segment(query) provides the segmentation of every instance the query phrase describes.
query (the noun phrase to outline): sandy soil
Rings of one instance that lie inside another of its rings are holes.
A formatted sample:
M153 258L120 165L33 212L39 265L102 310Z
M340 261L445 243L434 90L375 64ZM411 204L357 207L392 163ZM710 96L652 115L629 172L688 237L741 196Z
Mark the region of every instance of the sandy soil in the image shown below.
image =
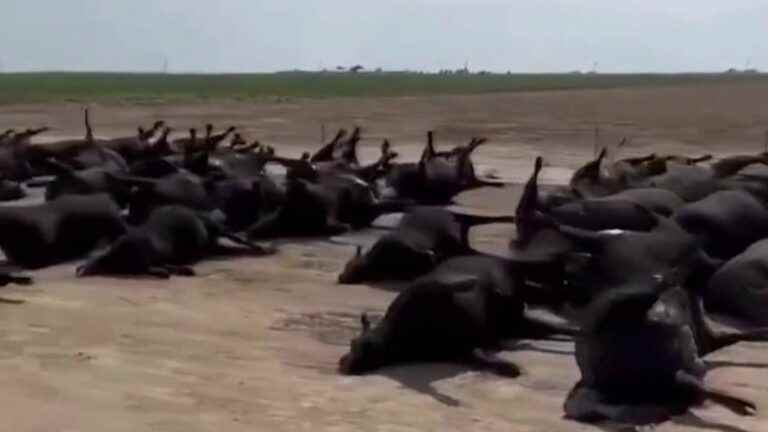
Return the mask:
M281 253L273 258L208 261L197 266L198 278L173 280L74 279L73 263L35 272L35 286L4 288L3 296L27 300L25 305L0 307L0 403L6 413L1 431L359 431L473 430L504 431L586 431L599 429L562 420L562 402L578 376L571 343L521 341L519 349L502 354L524 366L524 377L509 381L450 364L390 368L372 376L349 378L335 374L336 362L357 330L360 312L382 313L395 293L362 286L336 286L334 278L354 248L318 240L280 243ZM479 135L492 139L475 157L482 170L494 170L511 181L527 177L534 155L543 154L547 158L546 181L560 182L593 152L595 125L600 126L600 144L616 143L624 135L633 139L625 154L659 151L720 154L761 150L768 121L768 86L726 85L721 86L391 99L293 100L257 104L231 103L159 106L92 106L98 135L128 135L137 124L163 118L181 130L211 121L222 127L231 123L243 129L246 136L276 145L281 153L295 154L318 145L322 123L331 136L335 127L359 124L366 130L366 155L372 158L382 137L389 137L406 158L419 152L426 129L435 128L441 146L449 146ZM767 351L756 344L741 344L717 355L718 367L709 376L710 383L755 400L763 411L754 418L740 418L719 407L707 405L658 428L662 431L709 430L734 431L768 431ZM57 136L81 135L80 106L57 104L0 106L0 128L52 125ZM461 202L498 211L511 210L504 190L469 193ZM483 247L501 246L510 227L498 225L475 230L472 241Z

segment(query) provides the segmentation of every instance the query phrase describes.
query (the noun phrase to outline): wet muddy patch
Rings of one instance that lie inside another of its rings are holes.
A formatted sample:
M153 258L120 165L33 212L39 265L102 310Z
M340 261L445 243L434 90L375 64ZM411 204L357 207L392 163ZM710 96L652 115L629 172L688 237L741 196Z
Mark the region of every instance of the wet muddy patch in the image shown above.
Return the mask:
M241 287L256 287L260 290L268 290L278 292L291 292L290 288L275 283L280 277L270 273L245 273L242 269L236 268L218 268L205 274L199 274L211 280L219 280L234 284Z
M338 260L325 257L322 252L310 251L305 251L296 259L291 264L297 268L305 270L329 274L336 274L339 270L339 265Z

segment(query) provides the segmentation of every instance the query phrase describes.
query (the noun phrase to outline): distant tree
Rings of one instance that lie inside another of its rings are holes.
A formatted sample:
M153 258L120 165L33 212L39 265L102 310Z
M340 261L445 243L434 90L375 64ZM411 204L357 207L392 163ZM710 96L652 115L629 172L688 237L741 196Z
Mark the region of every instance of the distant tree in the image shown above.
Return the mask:
M758 69L752 68L743 69L743 70L735 68L730 68L724 73L729 74L759 74L760 72Z
M349 69L350 72L355 73L359 72L365 68L363 66L358 64L354 66Z
M337 66L336 69L338 71L346 71L346 67L342 66Z

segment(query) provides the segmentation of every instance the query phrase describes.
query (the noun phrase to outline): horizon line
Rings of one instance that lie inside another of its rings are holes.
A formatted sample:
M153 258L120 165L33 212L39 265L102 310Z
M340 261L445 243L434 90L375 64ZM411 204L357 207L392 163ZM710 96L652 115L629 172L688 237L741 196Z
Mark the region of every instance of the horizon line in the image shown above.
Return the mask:
M392 73L407 73L431 75L444 75L446 71L458 75L465 73L473 75L489 74L494 75L581 75L585 76L596 75L725 75L729 74L738 75L764 75L768 72L753 68L744 69L734 68L723 70L691 70L669 71L633 71L629 72L581 70L528 72L520 71L494 71L481 69L465 71L461 69L428 70L406 69L367 69L357 72L346 70L327 69L323 70L309 69L289 69L269 71L197 71L193 70L185 71L132 70L86 69L39 69L0 71L0 75L31 74L122 74L183 75L269 75L293 73L339 74L352 75L370 75Z

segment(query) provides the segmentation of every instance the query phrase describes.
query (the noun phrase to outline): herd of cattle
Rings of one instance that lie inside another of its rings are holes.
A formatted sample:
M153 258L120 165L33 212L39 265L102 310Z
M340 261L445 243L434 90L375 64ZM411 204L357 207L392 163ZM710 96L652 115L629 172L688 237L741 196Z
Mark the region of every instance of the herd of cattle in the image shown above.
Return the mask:
M237 253L259 255L276 253L274 246L254 243L284 237L332 236L367 227L383 214L405 213L396 226L376 239L364 252L361 247L339 275L339 283L352 284L392 280L408 281L380 321L373 326L366 315L361 316L362 331L339 362L340 373L363 374L393 364L416 361L459 361L505 376L518 377L522 368L494 354L506 339L573 337L582 378L567 396L564 407L567 418L589 422L608 420L636 424L659 422L707 399L745 416L757 410L752 402L706 385L706 355L741 341L768 341L768 281L768 172L745 167L768 164L768 154L732 156L704 165L711 158L655 154L607 162L605 151L575 172L568 186L547 187L537 184L543 161L539 157L525 186L484 180L477 177L470 155L486 141L480 138L447 151L436 150L431 132L418 162L401 163L385 140L378 161L361 165L356 154L361 131L341 132L315 153L287 159L259 142L247 143L232 127L218 134L210 124L200 137L193 128L188 137L170 140L171 129L161 121L126 138L96 139L85 110L85 138L38 145L30 140L47 129L0 133L0 200L11 202L0 207L0 247L14 268L32 269L87 257L76 275L149 275L162 278L195 275L190 265L208 255ZM476 215L447 206L457 194L477 187L506 187L520 191L516 214L507 216ZM473 225L510 222L517 227L505 254L487 255L472 248L468 234ZM0 276L0 284L31 283L31 279L10 270ZM740 330L713 324L706 312L730 316ZM45 191L43 203L15 203L36 187ZM528 306L549 308L560 316L546 318L530 313Z

